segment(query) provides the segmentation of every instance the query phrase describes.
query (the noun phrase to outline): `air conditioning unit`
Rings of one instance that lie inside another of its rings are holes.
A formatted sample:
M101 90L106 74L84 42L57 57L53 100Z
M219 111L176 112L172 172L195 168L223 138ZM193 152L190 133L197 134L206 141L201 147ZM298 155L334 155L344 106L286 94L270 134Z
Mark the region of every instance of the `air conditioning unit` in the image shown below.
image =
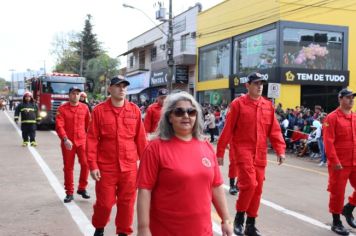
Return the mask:
M191 38L196 38L196 32L191 32L190 34Z

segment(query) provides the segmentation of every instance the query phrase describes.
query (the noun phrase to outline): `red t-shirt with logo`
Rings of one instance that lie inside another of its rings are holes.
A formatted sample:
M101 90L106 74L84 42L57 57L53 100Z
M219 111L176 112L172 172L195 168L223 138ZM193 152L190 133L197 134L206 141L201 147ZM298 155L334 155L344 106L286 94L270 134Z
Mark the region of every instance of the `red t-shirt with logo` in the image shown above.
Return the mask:
M145 150L141 159L137 182L138 188L151 190L150 227L152 235L182 235L187 236L192 235L212 235L211 213L212 193L212 188L221 185L223 181L213 148L209 142L205 141L200 141L194 138L190 141L184 141L174 137L169 140L164 140L158 139L151 141Z

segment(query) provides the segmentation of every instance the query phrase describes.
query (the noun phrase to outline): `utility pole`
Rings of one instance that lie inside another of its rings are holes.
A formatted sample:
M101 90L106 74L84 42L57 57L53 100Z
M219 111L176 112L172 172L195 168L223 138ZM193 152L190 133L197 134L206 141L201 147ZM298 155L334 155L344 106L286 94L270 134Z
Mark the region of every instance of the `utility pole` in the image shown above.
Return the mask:
M80 63L80 76L83 76L83 59L84 61L83 56L83 37L81 40L81 48Z
M167 86L169 92L170 94L172 90L173 74L174 63L173 54L174 47L173 46L173 29L172 10L172 0L169 0L169 11L168 28L167 47L167 63L168 67Z
M8 71L11 71L11 86L10 91L13 96L14 92L14 73L15 69L11 69Z

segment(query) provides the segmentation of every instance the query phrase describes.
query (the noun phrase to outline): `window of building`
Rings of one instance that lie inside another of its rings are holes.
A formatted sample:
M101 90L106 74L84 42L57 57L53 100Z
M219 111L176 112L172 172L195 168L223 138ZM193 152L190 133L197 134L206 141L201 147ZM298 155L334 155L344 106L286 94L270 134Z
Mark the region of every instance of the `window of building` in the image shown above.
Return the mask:
M230 59L231 43L228 41L224 41L207 46L201 48L199 54L199 81L213 80L227 78L230 72Z
M304 68L334 70L341 70L343 65L343 33L317 30L291 28L283 28L283 42L284 46L283 59L281 63L283 67Z
M183 52L187 50L187 45L188 39L190 34L184 34L186 35L182 35L181 38L181 52Z
M134 56L130 56L129 59L129 67L132 68L134 67Z
M151 61L155 61L157 57L157 47L152 47L150 51Z
M139 51L139 67L140 69L144 69L145 67L145 51L143 50L141 51Z
M234 40L234 58L233 69L235 74L240 73L247 74L253 71L275 67L277 63L276 56L276 39L277 37L275 29L264 32L246 37L238 38Z

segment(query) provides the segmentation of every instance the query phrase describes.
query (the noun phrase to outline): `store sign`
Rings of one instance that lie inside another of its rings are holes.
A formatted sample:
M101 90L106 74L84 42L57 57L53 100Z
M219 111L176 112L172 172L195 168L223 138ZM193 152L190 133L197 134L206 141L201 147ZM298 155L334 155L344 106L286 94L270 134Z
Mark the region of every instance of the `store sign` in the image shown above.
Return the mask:
M176 83L187 84L189 79L189 67L187 66L176 66L175 75L175 79Z
M247 74L234 74L229 76L229 80L230 88L235 88L239 86L244 86L244 84L248 82ZM273 82L278 82L278 79L276 75L277 75L276 68L273 68L269 69L265 69L256 71L261 74L267 81L268 83Z
M168 68L164 68L156 71L152 71L151 73L150 82L150 86L157 86L166 85L167 83Z
M286 84L314 85L337 86L347 86L349 83L349 71L342 71L320 70L303 69L293 68L281 68L281 83Z

